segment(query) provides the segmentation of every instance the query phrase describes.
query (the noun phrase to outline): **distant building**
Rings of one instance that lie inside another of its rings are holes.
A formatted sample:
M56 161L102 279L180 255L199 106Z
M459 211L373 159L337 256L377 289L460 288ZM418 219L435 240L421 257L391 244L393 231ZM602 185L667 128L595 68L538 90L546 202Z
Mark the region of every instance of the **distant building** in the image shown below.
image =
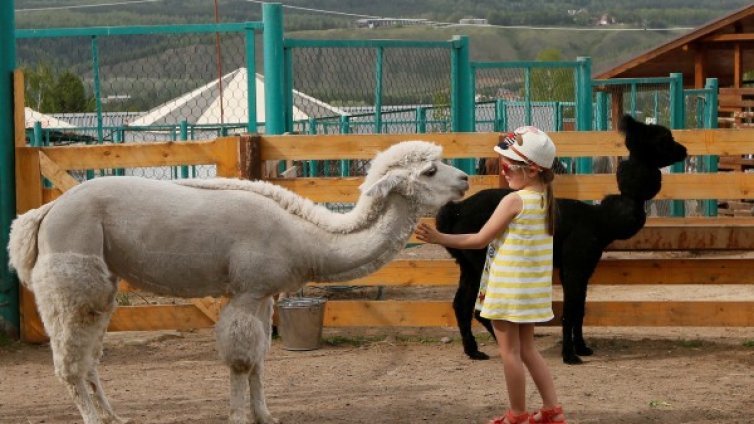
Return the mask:
M464 18L459 20L459 24L474 25L487 25L488 23L487 19L483 18Z
M368 18L356 20L357 27L362 28L372 28L392 26L424 25L428 25L429 21L426 19L411 19L389 18Z
M602 26L611 25L616 23L617 22L615 18L610 16L606 14L603 14L597 22L597 25Z

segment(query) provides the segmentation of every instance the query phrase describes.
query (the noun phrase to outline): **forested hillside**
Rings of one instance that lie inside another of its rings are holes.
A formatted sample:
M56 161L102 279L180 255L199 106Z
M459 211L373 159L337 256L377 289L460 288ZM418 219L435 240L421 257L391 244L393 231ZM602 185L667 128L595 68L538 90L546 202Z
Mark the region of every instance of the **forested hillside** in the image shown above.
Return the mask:
M324 39L375 39L448 40L457 34L470 37L471 59L477 61L549 60L574 60L580 56L592 57L594 73L599 73L640 53L686 33L692 28L721 17L750 3L744 0L721 0L714 2L695 0L634 0L630 1L598 0L413 0L409 1L317 0L284 0L285 36L289 38ZM130 110L144 110L158 103L209 81L218 74L214 34L181 36L179 41L163 36L102 37L99 43L99 63L101 74L108 82L102 86L102 96L127 94L131 97L126 107ZM215 21L215 2L211 0L15 0L16 28L69 28L73 27L210 23ZM79 76L88 88L92 84L90 43L87 38L18 40L17 63L28 70L32 82L37 77L51 85L67 71ZM262 2L255 0L217 0L217 20L225 22L261 21ZM222 36L222 68L225 72L245 66L243 34ZM421 25L390 26L371 28L357 26L357 19L381 17L429 20ZM361 87L351 86L341 76L338 81L319 86L319 90L334 94L333 84L346 92L358 91ZM436 71L430 63L410 71L415 77L431 75ZM461 18L485 18L490 25L457 25ZM332 52L323 51L319 59L320 63L339 62ZM257 72L261 71L261 41L257 37ZM357 72L371 72L372 65L364 61ZM43 110L56 110L39 99L37 106ZM44 101L54 105L56 97L51 95ZM44 97L29 92L29 99ZM392 87L399 92L407 87Z
M447 39L454 35L469 35L472 39L472 55L475 60L533 60L543 49L557 49L564 59L572 60L577 56L591 56L594 60L596 70L606 67L680 35L688 30L673 28L690 28L718 18L750 3L745 0L720 0L713 2L698 0L634 0L630 1L598 0L432 0L395 1L331 0L283 0L286 36L300 38L360 38ZM123 0L115 2L108 0L16 0L16 28L28 28L201 23L213 22L215 18L214 2L210 0ZM217 0L217 18L224 22L237 22L261 19L261 1ZM356 20L368 17L386 17L427 19L437 24L428 26L394 27L369 29L356 27ZM487 19L492 26L446 26L468 17ZM52 61L68 52L45 51ZM615 31L627 28L648 28L648 31ZM598 19L608 19L610 25L597 26ZM506 28L506 26L535 26L535 29ZM21 61L30 60L19 51ZM543 25L562 29L543 29ZM133 53L123 48L124 55ZM573 31L578 27L585 31Z
M701 0L636 0L626 1L604 0L449 0L374 1L353 0L280 0L285 7L287 30L343 28L349 26L360 17L420 18L443 23L456 23L464 17L484 18L494 25L592 26L605 15L616 23L634 27L659 28L681 26L697 26L750 3L745 0L718 0L713 2ZM170 0L136 1L130 5L125 3L133 0L112 1L108 0L15 0L18 28L60 27L106 25L189 23L211 22L214 18L214 2L210 0ZM261 15L261 1L231 0L217 0L219 18L223 21L259 20ZM99 4L108 6L96 7L80 7ZM334 13L322 13L315 10L326 10Z

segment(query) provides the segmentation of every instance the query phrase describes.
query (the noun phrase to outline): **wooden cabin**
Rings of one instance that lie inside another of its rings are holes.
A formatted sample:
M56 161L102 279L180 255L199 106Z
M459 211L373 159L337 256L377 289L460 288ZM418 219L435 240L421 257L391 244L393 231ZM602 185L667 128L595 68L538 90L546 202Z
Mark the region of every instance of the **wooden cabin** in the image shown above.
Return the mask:
M719 83L719 127L754 127L754 75L744 76L748 72L754 71L754 3L702 26L686 34L635 57L626 62L594 76L599 79L620 78L665 77L672 73L683 73L685 88L703 88L706 78L717 78Z

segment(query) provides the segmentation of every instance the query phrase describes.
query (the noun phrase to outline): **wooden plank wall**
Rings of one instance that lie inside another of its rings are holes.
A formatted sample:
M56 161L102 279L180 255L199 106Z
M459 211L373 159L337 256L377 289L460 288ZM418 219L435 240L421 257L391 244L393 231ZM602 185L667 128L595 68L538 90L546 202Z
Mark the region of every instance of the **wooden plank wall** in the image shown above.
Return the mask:
M77 183L69 174L69 170L217 163L219 176L237 177L257 174L248 160L281 160L368 159L395 142L411 139L422 139L442 144L445 158L487 157L500 136L494 133L445 134L350 135L225 137L209 141L32 148L16 144L18 213L40 206ZM754 284L751 274L752 260L742 257L677 258L658 256L642 259L605 259L599 264L591 284ZM587 325L621 325L754 326L754 302L652 301L612 301L588 303ZM651 220L634 239L614 243L610 248L618 250L751 250L754 243L754 219L736 218L660 218ZM325 326L455 326L455 320L449 300L437 301L417 300L413 301L329 301L325 316ZM199 328L212 326L222 305L222 300L203 298L186 305L123 306L117 309L109 328L113 331ZM664 176L660 199L754 198L754 174L734 172L722 174L677 174ZM410 286L456 285L459 270L451 260L396 260L370 276L352 281L353 285ZM712 154L727 155L754 152L754 129L733 130L677 130L673 134L694 155ZM552 134L561 156L618 156L627 154L620 135L612 132L561 132ZM362 177L335 178L303 178L270 180L315 201L355 202ZM565 175L557 177L555 188L557 196L593 201L618 190L613 175ZM45 338L29 293L24 292L22 335L26 341L39 341ZM471 178L472 192L497 185L497 176L476 176ZM46 190L42 188L42 176L53 182L55 188Z

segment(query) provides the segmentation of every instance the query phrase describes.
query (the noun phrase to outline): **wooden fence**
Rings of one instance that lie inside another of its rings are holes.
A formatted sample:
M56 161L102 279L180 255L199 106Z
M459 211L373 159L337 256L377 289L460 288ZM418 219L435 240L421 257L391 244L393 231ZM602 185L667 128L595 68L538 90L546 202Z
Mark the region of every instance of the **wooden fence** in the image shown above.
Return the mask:
M368 159L395 142L411 139L429 140L444 146L444 158L487 157L499 136L493 133L288 136L245 136L224 137L209 141L27 148L22 131L18 131L15 138L17 207L19 213L41 206L78 183L68 171L89 169L216 164L218 177L252 177L261 175L261 160L311 160ZM753 261L742 256L720 257L678 258L659 255L648 259L606 259L600 262L590 284L605 285L661 284L666 285L691 284L754 285ZM585 325L619 326L754 326L754 300L737 301L590 301L587 305ZM611 244L614 250L754 250L754 218L654 218L634 239ZM455 318L449 300L380 301L358 300L328 301L324 325L333 327L370 326L455 326ZM109 327L109 331L207 328L215 324L223 300L203 297L182 305L121 306L116 309ZM658 199L754 199L754 174L739 172L665 175ZM395 260L371 275L349 282L354 285L407 287L457 284L458 270L453 260ZM723 130L679 130L673 132L676 139L687 147L690 155L738 155L754 152L754 129ZM562 132L551 134L562 157L627 155L620 135L612 132ZM361 177L271 179L275 182L317 202L353 202L357 197ZM614 175L561 175L555 181L556 196L596 201L607 194L618 192ZM30 292L22 289L20 306L22 339L31 342L47 340ZM498 185L497 176L473 176L470 180L473 192ZM23 107L16 109L16 128L23 128ZM52 183L52 188L45 188L43 177ZM556 314L560 312L560 303L555 303Z
M368 159L395 142L410 139L423 139L442 144L445 158L486 156L499 137L495 133L437 134L282 136L224 137L209 141L32 148L24 146L23 139L17 140L17 201L19 214L53 199L77 183L68 170L202 164L217 164L218 176L237 177L258 175L261 160L305 160ZM602 301L588 303L586 325L631 326L754 326L754 301ZM681 258L658 256L647 259L605 259L599 265L590 284L754 284L751 259L705 257ZM754 247L754 218L655 218L632 240L614 243L611 248L621 250L750 250ZM382 301L346 300L327 302L325 326L455 326L455 319L449 300ZM125 306L117 308L109 327L111 331L203 328L213 326L222 303L220 299L203 298L184 305ZM666 174L657 199L754 198L754 174L733 172L714 174ZM459 271L451 259L435 260L395 260L373 274L350 282L354 285L407 286L456 285ZM674 130L674 136L688 148L690 154L740 154L754 150L754 130ZM357 197L361 177L270 179L317 202L353 202ZM619 134L608 132L563 132L551 134L562 156L627 155ZM593 200L618 191L614 175L562 175L555 181L556 196ZM30 293L23 291L21 305L23 338L29 342L45 339ZM497 185L497 176L472 176L472 192ZM53 188L44 188L43 177L52 182Z

